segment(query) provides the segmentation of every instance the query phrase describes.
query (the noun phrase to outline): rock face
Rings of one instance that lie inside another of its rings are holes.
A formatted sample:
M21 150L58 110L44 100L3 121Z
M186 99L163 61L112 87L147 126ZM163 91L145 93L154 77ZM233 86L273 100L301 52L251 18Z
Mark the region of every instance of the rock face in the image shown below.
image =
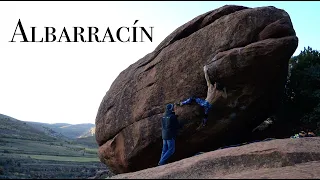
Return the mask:
M228 98L217 101L209 114L207 126L200 131L195 131L201 121L204 110L196 104L188 105L176 108L176 113L185 124L176 141L176 151L170 161L174 161L191 156L197 152L204 151L241 140L246 136L250 136L251 130L265 120L277 103L284 86L288 69L288 61L297 48L298 41L289 16L285 11L272 7L249 8L240 6L224 6L195 18L178 28L160 43L155 50L139 60L120 73L113 83L101 102L96 118L96 139L99 146L99 156L101 161L106 164L116 173L130 172L156 166L159 160L162 146L161 129L161 118L167 103L178 102L191 96L205 98L207 89L203 71L203 66L208 64L210 81L219 81L227 87Z
M271 178L290 179L303 179L307 178L316 179L320 179L320 137L309 137L311 138L291 139L279 139L263 142L254 143L242 146L218 150L187 158L167 165L151 168L140 171L112 176L111 179L221 179L232 178L250 179L254 178L267 179Z

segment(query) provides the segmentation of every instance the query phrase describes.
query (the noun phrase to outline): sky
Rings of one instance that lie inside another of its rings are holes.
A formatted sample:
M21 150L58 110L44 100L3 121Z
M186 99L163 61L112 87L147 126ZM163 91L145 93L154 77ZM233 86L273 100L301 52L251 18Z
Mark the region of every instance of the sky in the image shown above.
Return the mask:
M119 73L148 53L152 52L161 41L177 28L197 16L225 5L240 5L249 7L274 6L289 13L295 30L299 40L299 45L294 55L298 54L305 47L309 46L320 51L320 12L320 2L312 1L268 1L203 1L199 1L133 2L87 1L25 2L19 2L0 2L0 15L1 19L0 42L0 114L4 114L20 120L49 123L68 123L72 124L87 123L94 123L102 99ZM32 32L30 27L35 27L36 41L44 37L45 31L44 27L48 26L56 28L56 35L58 39L64 26L69 33L71 27L77 26L84 27L93 26L97 27L104 33L108 27L116 37L116 30L123 26L132 27L137 19L136 27L144 27L150 34L150 27L153 27L152 42L144 37L145 42L104 42L100 43L96 42L87 43L79 42L75 43L61 42L43 43L21 42L21 36L15 36L15 41L11 43L19 18L30 41Z

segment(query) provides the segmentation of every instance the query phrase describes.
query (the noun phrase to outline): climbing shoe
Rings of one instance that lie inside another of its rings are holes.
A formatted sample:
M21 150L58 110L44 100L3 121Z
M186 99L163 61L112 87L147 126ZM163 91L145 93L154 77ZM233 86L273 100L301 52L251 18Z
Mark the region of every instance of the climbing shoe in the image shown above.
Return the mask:
M305 137L306 135L307 134L303 131L300 131L299 136L301 137Z
M316 135L312 132L308 132L307 135L307 137L315 137Z

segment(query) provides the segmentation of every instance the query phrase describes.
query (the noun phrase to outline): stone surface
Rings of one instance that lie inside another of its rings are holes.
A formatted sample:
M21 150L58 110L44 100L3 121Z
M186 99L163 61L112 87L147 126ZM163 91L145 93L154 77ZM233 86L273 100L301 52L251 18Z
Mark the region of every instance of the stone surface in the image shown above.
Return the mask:
M259 142L237 147L228 148L209 152L188 158L162 166L147 169L135 172L120 174L109 178L113 179L178 179L233 179L237 178L244 179L266 179L270 178L293 179L302 179L307 178L312 179L316 179L320 178L320 137L307 137L309 138L291 139L279 139L263 142Z
M227 87L228 99L217 101L210 112L207 126L200 131L195 131L202 119L203 109L196 104L179 107L175 110L180 120L185 124L176 141L176 153L171 157L170 162L189 157L197 152L206 150L243 140L245 136L250 136L252 129L261 123L274 109L285 82L289 59L297 48L298 41L289 16L285 11L272 7L249 8L240 6L224 6L195 18L178 28L160 43L155 50L131 65L119 74L102 100L96 118L96 139L99 146L99 159L116 173L130 172L156 166L159 160L162 146L161 131L161 117L167 103L178 102L191 96L206 97L207 88L202 67L207 64L211 81L219 81Z

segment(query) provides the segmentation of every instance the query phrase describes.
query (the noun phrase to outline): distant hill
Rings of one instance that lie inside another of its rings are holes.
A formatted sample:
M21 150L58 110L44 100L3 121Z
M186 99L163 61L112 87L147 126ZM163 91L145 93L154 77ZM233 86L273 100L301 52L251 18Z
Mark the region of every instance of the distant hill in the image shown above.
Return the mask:
M79 137L79 138L83 138L95 136L95 127L90 128L87 132L86 132Z
M48 126L46 126L48 125L44 123L30 122L24 122L28 125L38 130L43 132L48 135L54 137L65 140L70 139L66 136L65 136L61 133L54 130Z
M48 141L54 141L56 138L47 134L46 133L35 128L29 125L25 122L21 121L6 115L0 114L0 137L5 138L9 138L24 139L29 140Z
M34 122L25 122L28 124L42 131L46 131L48 128L68 138L72 139L81 138L85 137L94 136L94 133L95 125L90 123L76 124L75 125L64 123L57 123L53 124Z
M38 134L34 136L41 138L40 137L44 134L51 137L60 139L64 140L91 137L95 135L95 125L90 123L76 124L75 125L66 123L57 123L51 124L47 123L33 122L21 121L6 115L0 114L0 128L1 130L0 135L5 136L22 136L22 134L28 134L28 136L34 134Z
M73 140L73 141L75 144L79 144L87 146L93 148L98 148L98 145L96 141L95 136L87 136L89 137L78 138Z

